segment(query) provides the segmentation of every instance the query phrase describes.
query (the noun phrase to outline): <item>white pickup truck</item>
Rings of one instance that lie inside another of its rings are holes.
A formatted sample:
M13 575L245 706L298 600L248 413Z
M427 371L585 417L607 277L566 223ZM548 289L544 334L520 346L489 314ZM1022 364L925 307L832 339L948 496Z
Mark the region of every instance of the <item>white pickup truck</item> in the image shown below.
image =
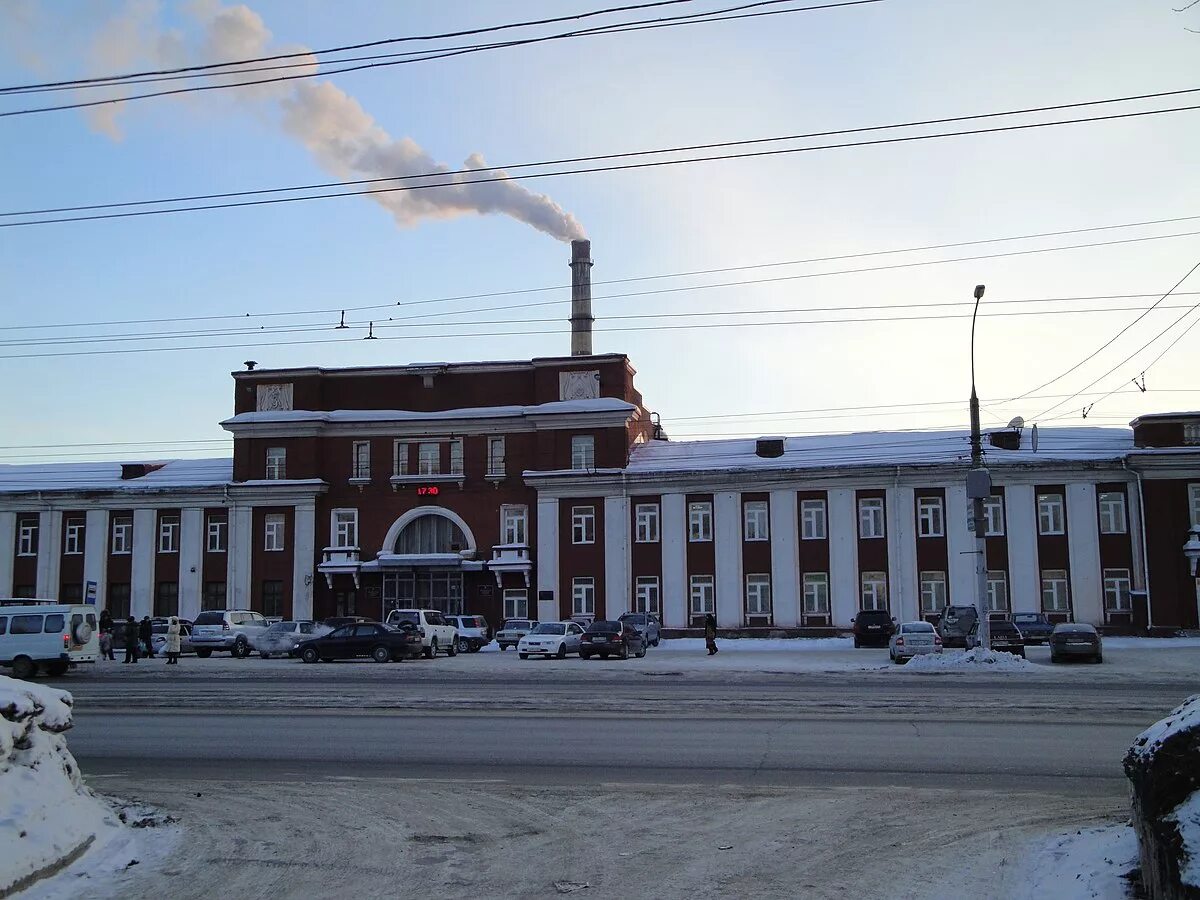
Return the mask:
M433 658L439 652L443 652L452 657L457 655L458 632L456 627L445 619L442 613L436 610L422 609L395 609L388 614L386 624L400 627L406 622L416 627L422 639L423 652L426 658Z

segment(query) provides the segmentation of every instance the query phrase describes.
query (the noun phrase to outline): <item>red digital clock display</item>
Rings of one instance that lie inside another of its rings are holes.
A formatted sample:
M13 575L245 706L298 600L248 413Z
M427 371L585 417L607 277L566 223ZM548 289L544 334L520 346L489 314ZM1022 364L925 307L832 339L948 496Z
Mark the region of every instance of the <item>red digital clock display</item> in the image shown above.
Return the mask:
M416 490L417 496L437 496L440 492L440 488L437 486L419 486Z

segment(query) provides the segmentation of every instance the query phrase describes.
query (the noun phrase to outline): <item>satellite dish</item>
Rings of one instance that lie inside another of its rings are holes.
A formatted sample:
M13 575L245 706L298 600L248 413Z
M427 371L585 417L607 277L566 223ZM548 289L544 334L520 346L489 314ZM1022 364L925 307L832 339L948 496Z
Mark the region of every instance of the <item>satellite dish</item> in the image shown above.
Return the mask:
M1031 433L1031 445L1033 452L1037 452L1039 443L1038 427L1036 423L1032 426Z
M1007 427L1015 429L1022 429L1025 423L1022 416L1015 417L1009 422Z

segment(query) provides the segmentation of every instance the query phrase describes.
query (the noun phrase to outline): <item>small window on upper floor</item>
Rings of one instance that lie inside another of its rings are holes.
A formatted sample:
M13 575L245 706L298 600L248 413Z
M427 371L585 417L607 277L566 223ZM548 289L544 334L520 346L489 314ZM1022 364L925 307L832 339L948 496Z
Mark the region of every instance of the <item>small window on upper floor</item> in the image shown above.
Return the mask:
M272 447L267 449L266 453L265 480L286 480L286 449L282 447Z
M352 479L371 479L371 446L369 441L354 441L352 455Z
M571 469L576 470L595 469L595 443L593 435L573 435L571 442Z
M498 477L505 475L505 438L501 436L492 436L487 439L488 456L487 461L487 475Z

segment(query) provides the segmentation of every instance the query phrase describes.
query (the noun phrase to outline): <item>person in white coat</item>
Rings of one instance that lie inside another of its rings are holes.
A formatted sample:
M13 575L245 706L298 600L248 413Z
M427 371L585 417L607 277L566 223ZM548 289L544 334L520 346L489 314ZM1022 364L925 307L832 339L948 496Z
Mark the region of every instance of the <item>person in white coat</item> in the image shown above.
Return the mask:
M181 627L177 617L173 616L169 618L166 636L165 650L168 658L168 665L177 664L179 659L181 643Z

